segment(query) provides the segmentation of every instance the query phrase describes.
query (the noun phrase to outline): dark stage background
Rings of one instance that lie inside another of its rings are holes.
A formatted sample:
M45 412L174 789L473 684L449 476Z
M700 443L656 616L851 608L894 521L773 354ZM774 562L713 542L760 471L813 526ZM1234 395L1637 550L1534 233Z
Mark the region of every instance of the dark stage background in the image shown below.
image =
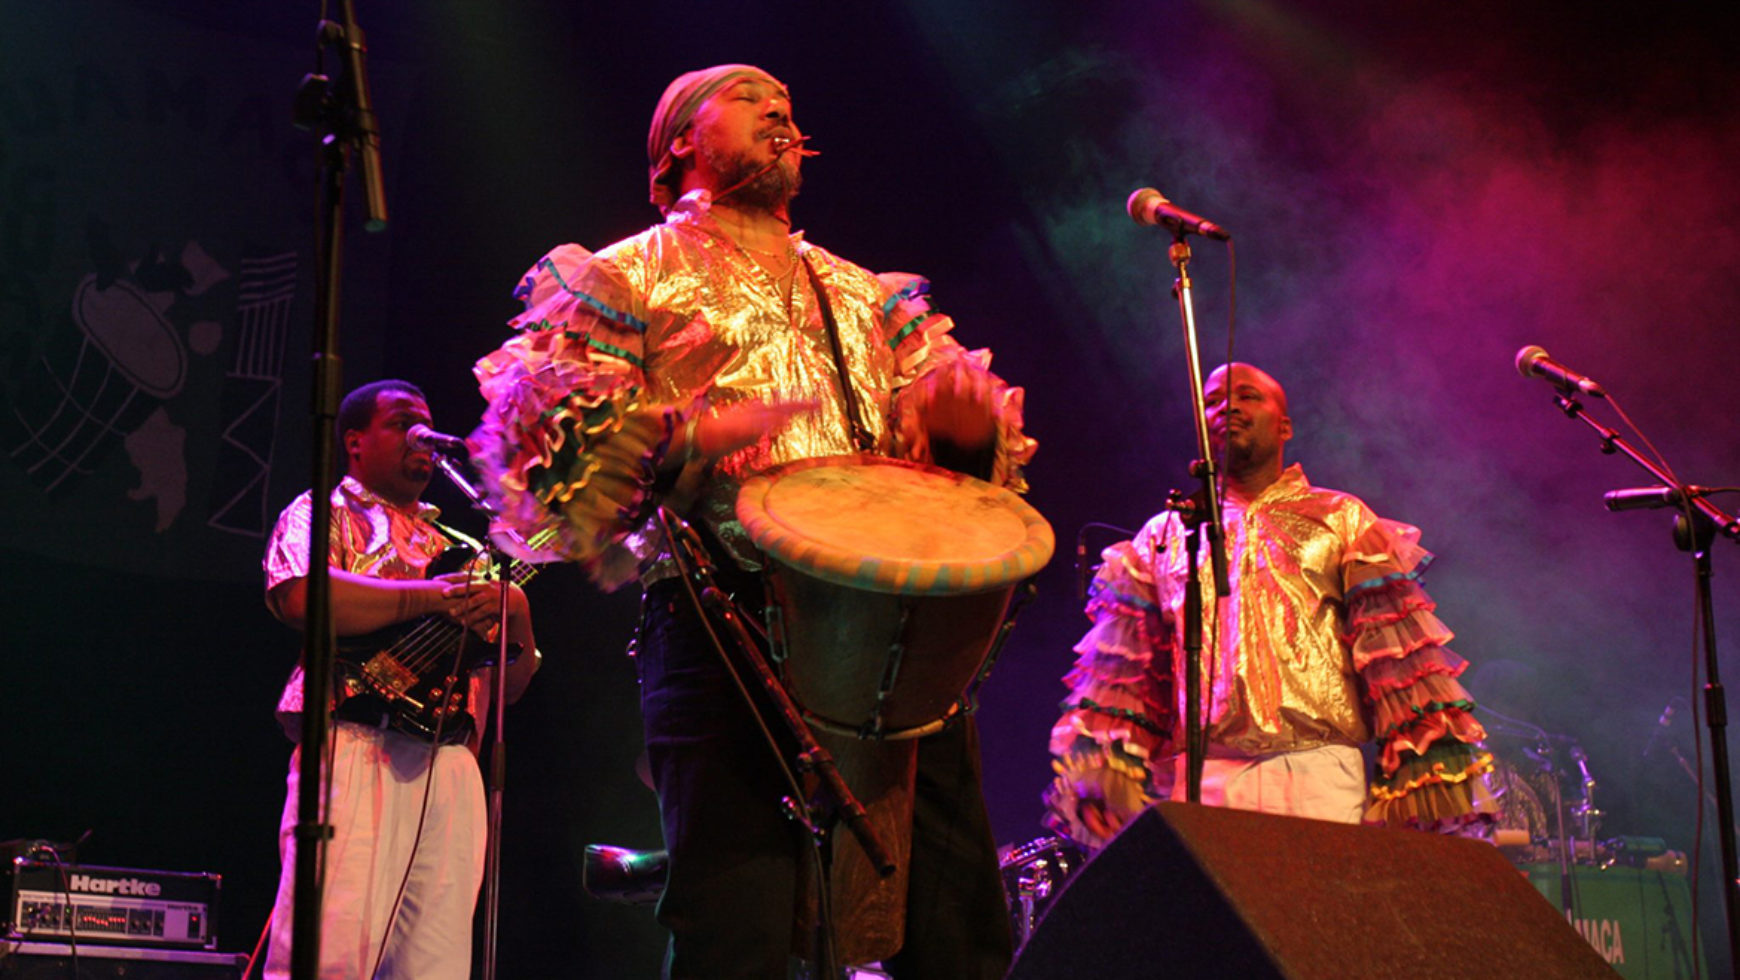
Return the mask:
M1125 218L1124 197L1147 184L1234 230L1238 247L1238 351L1287 383L1298 434L1291 451L1317 483L1358 491L1382 513L1419 524L1440 558L1428 580L1483 705L1582 743L1597 776L1603 835L1653 835L1693 852L1698 793L1669 750L1694 758L1692 572L1660 513L1605 514L1602 491L1648 482L1511 368L1518 347L1535 343L1605 383L1690 483L1739 484L1740 107L1734 16L1584 3L1086 2L943 0L856 4L383 0L359 4L384 140L392 229L364 235L354 192L344 291L346 382L401 375L426 387L440 428L467 432L481 412L469 365L504 338L514 281L548 246L571 240L596 248L649 224L642 154L651 105L675 73L722 61L754 61L786 80L817 149L795 216L814 239L872 268L924 272L968 345L993 347L1001 374L1026 386L1029 429L1041 442L1030 499L1056 526L1061 550L988 686L982 714L991 815L1004 842L1037 837L1047 734L1081 620L1071 545L1085 521L1136 527L1185 476L1192 447L1166 237ZM225 874L224 948L251 946L276 886L275 830L288 746L270 712L298 643L261 605L259 559L265 529L307 481L307 354L312 320L314 160L309 138L289 126L289 99L312 60L316 5L248 1L3 4L6 54L0 61L0 523L4 664L0 680L0 837L88 838L85 861ZM657 844L653 798L633 774L639 726L632 669L622 653L637 609L632 594L601 595L564 567L531 588L546 669L510 718L514 754L505 812L503 976L653 976L663 942L647 911L601 906L580 893L578 867L586 843ZM1225 348L1233 255L1199 242L1193 269L1207 359ZM1714 562L1723 672L1734 679L1740 572L1733 546L1718 545ZM1723 966L1714 836L1705 836L1702 895L1712 966ZM1677 711L1647 757L1643 751L1669 703ZM1526 765L1517 739L1493 747Z

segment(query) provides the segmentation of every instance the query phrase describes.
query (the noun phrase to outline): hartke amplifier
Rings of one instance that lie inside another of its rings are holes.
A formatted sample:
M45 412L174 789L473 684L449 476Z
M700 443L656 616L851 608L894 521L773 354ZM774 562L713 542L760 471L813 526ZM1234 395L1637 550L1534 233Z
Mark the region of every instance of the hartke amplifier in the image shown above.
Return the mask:
M171 872L82 865L62 865L17 858L1 866L6 904L0 912L0 933L13 940L63 941L145 947L216 948L215 922L222 877L216 874Z
M247 960L246 954L180 950L78 945L76 952L67 943L0 943L0 980L172 980L241 980Z

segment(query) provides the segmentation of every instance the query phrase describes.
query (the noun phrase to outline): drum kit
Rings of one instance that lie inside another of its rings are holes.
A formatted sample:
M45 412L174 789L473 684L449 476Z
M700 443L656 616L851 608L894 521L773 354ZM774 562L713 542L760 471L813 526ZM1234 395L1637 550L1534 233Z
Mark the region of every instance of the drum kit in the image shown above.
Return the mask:
M1488 739L1484 746L1494 755L1493 769L1484 779L1498 811L1490 827L1490 840L1518 865L1556 862L1565 865L1599 865L1611 860L1609 845L1597 837L1604 814L1595 804L1596 779L1582 745L1573 736L1551 733L1530 724L1487 711Z
M1005 893L1008 902L1012 934L1018 947L1025 942L1068 880L1086 863L1088 855L1082 848L1064 838L1046 835L1023 844L1006 846L1000 849L999 858Z

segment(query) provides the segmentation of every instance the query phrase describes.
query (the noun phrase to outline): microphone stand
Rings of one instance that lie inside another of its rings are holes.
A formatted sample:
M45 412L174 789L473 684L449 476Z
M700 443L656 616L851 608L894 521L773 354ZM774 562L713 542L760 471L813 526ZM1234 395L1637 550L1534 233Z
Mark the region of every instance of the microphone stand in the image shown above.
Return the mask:
M1560 910L1571 919L1576 919L1575 893L1572 882L1572 845L1569 838L1566 824L1562 782L1563 774L1550 742L1544 737L1537 745L1543 771L1550 776L1556 833L1556 843L1555 852L1559 867L1560 883Z
M297 980L314 980L319 970L324 847L334 831L325 821L322 770L329 740L332 665L336 643L331 612L329 536L332 488L335 482L335 428L342 385L342 361L338 354L339 295L342 277L344 181L353 147L361 152L372 231L382 230L386 220L380 168L378 129L369 103L362 33L356 24L352 0L340 0L342 24L323 20L319 26L319 44L345 47L344 74L336 86L325 75L305 75L296 94L293 119L298 128L321 132L324 210L316 291L316 324L312 344L310 552L307 579L302 720L298 777L298 821L292 832L295 848L292 918L291 976Z
M1690 779L1694 786L1703 790L1702 802L1709 806L1716 806L1716 795L1707 787L1703 787L1697 771L1690 760L1686 759L1678 746L1670 745L1668 751L1684 774Z
M793 792L780 800L781 811L807 831L817 866L817 905L814 976L831 979L840 975L832 905L832 829L836 823L845 823L880 877L887 878L898 870L891 853L870 822L867 810L845 781L829 751L818 742L802 714L740 616L734 602L715 583L707 550L695 530L666 507L659 507L655 515L689 599L724 666ZM765 695L769 708L797 744L795 769L773 733L770 721L752 691ZM815 776L817 793L807 801L800 772Z
M1676 548L1692 552L1695 564L1699 626L1703 634L1705 666L1705 719L1710 738L1712 774L1714 778L1723 871L1723 887L1730 954L1740 957L1740 858L1737 854L1730 765L1726 738L1727 716L1724 690L1720 680L1711 591L1712 565L1709 551L1718 530L1732 540L1740 541L1740 523L1639 453L1614 430L1589 417L1568 387L1562 387L1555 401L1568 417L1582 421L1600 434L1602 452L1610 455L1619 451L1661 483L1677 490L1683 509L1673 525Z
M483 887L484 940L479 954L482 980L494 980L496 973L500 892L500 849L505 780L505 734L506 676L508 665L508 579L498 573L506 566L507 556L492 547L488 549L491 567L498 570L496 578L505 586L497 590L499 601L496 622L496 654L491 686L490 714L487 724L491 734L487 741L488 763L485 772L487 807L487 840ZM493 523L498 515L482 491L475 486L447 454L439 452L433 454L436 464L454 486L470 501L472 508ZM512 530L504 527L496 530L518 537ZM520 656L534 656L534 651L522 650Z
M1197 534L1199 530L1208 544L1216 596L1229 595L1230 589L1218 491L1218 480L1206 420L1201 367L1188 265L1192 255L1183 231L1174 231L1174 241L1169 250L1169 260L1178 272L1172 293L1177 300L1183 328L1194 424L1199 456L1190 466L1191 475L1197 478L1200 485L1189 506L1177 506L1186 530L1188 561L1184 615L1186 792L1187 802L1200 803L1200 786L1207 745L1201 705L1201 669L1202 621L1205 603L1197 570Z

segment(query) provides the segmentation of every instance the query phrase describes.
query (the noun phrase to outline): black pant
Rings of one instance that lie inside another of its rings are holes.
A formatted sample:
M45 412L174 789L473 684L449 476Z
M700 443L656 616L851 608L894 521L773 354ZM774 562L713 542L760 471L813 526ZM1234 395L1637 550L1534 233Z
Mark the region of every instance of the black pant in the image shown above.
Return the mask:
M787 977L799 874L813 874L806 834L780 811L780 800L792 792L678 581L657 583L647 591L638 654L647 748L660 803L670 870L657 918L672 934L665 970L672 978ZM904 948L883 965L902 980L996 980L1004 975L1012 955L1012 942L994 841L983 801L977 732L970 719L920 741ZM727 572L722 583L751 609L761 608L759 582ZM772 722L789 755L789 740Z

